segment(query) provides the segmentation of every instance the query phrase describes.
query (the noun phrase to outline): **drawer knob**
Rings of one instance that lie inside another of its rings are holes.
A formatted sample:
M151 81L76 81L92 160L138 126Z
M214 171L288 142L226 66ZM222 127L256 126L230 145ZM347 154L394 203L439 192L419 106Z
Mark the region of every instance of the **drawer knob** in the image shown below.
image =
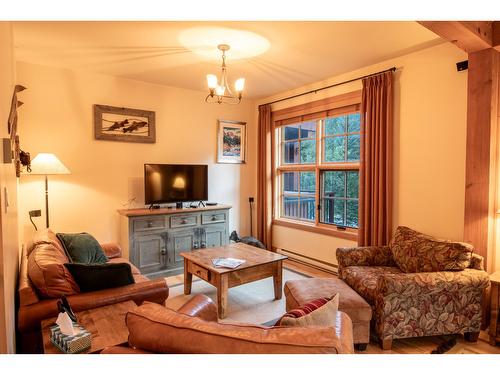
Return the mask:
M211 219L213 221L217 220L216 216L212 216Z
M149 228L153 227L153 223L154 222L150 221L147 223L147 225Z
M181 224L187 224L187 220L186 219L182 219L181 222Z

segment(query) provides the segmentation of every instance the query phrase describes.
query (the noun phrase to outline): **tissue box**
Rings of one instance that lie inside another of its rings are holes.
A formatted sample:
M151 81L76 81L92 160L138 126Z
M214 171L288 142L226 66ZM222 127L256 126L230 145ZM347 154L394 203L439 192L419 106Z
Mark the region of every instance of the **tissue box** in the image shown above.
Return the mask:
M51 334L51 342L59 349L64 353L73 354L80 353L88 350L91 346L91 336L90 332L86 331L83 326L73 323L74 327L80 330L76 335L72 336L66 335L62 333L58 325L55 325L50 328Z

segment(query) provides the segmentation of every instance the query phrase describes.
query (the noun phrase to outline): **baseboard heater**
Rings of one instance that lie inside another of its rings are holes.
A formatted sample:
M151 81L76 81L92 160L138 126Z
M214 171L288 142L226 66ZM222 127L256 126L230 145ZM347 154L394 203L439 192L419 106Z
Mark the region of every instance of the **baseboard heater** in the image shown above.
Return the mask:
M280 248L276 248L275 251L281 254L288 256L290 260L316 269L321 271L330 273L338 275L338 266L335 264L327 262L310 257L288 250Z

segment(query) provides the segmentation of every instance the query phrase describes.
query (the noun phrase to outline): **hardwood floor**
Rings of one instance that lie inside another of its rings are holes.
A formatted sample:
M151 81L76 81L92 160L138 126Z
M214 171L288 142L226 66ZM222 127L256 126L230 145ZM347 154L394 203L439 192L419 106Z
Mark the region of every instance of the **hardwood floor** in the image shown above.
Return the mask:
M355 352L361 354L429 354L445 341L445 337L436 336L434 337L412 338L394 340L392 350L382 350L378 344L376 338L372 338L365 352ZM489 343L489 337L486 331L481 331L479 339L476 343L466 342L463 337L457 335L457 344L446 353L451 354L500 354L500 345L492 346ZM337 276L331 273L327 272L290 260L286 260L283 265L292 270L314 277L327 277L336 278Z

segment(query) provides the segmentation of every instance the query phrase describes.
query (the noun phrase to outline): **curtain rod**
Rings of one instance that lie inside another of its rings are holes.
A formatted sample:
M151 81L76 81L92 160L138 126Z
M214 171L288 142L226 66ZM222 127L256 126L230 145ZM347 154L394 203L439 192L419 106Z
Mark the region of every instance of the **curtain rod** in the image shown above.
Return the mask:
M316 89L305 92L280 99L270 102L259 105L259 107L261 106L273 104L283 101L291 99L305 95L313 93L317 93L319 91L327 89L341 85L349 83L366 78L384 73L390 71L394 72L398 68L394 67L391 67L391 68L381 71L363 76L355 78L345 81L326 86Z

